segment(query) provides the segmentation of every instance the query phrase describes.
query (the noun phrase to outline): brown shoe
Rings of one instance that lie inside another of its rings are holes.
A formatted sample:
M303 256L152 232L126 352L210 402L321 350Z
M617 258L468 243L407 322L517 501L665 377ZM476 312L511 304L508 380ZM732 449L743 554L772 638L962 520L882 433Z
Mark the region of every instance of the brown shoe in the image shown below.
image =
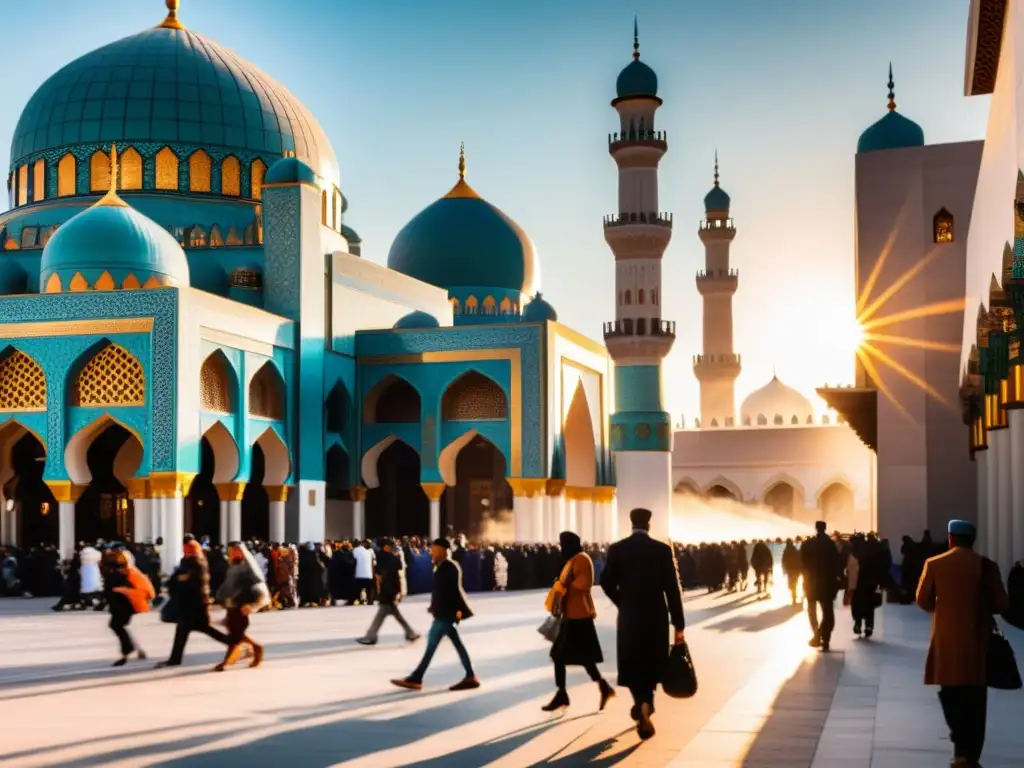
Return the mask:
M474 676L468 676L448 689L454 691L458 691L475 689L480 687L480 681Z
M264 646L257 644L253 644L252 649L252 660L249 666L252 668L258 667L262 662L264 655Z
M649 704L643 703L640 708L640 716L637 725L637 731L641 740L647 740L655 735L655 729L653 724L650 719L651 715L651 708Z
M422 690L422 684L423 683L406 678L407 679L392 679L390 682L394 685L403 688L417 691Z

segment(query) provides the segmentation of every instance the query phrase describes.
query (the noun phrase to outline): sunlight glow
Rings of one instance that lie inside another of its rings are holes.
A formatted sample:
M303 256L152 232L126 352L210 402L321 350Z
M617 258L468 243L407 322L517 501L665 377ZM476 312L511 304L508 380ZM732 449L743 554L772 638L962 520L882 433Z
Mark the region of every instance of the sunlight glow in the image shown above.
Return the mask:
M707 498L684 492L676 492L673 496L672 511L673 515L672 528L674 541L683 544L694 544L713 542L799 537L813 535L813 527L779 515L768 506L747 504L724 498Z

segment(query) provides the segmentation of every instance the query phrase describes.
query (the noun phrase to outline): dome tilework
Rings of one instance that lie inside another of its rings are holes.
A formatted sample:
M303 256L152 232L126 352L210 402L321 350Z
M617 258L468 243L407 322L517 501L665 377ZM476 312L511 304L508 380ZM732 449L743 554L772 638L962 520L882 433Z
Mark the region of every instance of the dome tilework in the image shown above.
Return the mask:
M274 156L292 152L324 178L339 184L337 161L330 144L314 117L292 94L263 71L218 44L191 30L157 27L116 41L74 60L52 76L31 97L16 126L11 151L12 169L45 151L84 143L119 144L146 142L195 144Z

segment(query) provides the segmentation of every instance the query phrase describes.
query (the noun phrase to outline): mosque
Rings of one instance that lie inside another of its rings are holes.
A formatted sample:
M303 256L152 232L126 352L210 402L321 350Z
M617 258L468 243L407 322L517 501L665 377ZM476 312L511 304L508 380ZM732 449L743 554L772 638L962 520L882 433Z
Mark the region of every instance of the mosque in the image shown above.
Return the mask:
M604 346L559 323L555 309L534 290L538 259L527 233L470 187L463 153L451 189L411 220L392 243L387 268L363 261L332 146L309 111L268 74L182 23L177 0L167 0L167 17L153 28L101 47L58 70L32 96L18 122L11 149L10 209L0 216L0 489L0 540L7 543L55 542L66 555L79 539L163 539L166 563L177 562L184 531L223 541L243 537L299 541L402 532L438 535L449 526L472 535L544 541L569 526L589 539L609 540L618 528L612 451L630 472L653 455L662 484L653 499L670 501L669 422L661 403L657 363L671 344L674 328L660 318L657 244L667 243L671 220L628 194L604 229L620 260L620 280L640 287L638 305L622 305ZM636 60L620 76L615 104L626 127L612 154L646 168L659 153L651 119L657 100ZM611 359L619 361L618 374L636 387L613 386ZM629 499L645 501L650 489L640 487ZM623 397L612 417L612 391Z

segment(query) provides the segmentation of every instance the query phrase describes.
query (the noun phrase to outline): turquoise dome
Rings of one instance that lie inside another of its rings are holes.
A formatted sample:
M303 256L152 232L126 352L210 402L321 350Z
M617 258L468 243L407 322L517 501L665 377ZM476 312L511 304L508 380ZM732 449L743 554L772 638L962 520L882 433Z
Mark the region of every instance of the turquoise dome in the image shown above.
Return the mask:
M704 198L705 212L720 211L728 211L730 208L731 200L729 195L716 183Z
M858 141L857 154L883 150L924 146L925 142L923 130L917 123L903 116L893 109L863 132Z
M267 170L264 181L265 184L282 184L299 183L316 184L316 174L310 167L296 157L286 157L277 161Z
M621 98L641 96L657 97L658 81L655 71L637 58L625 67L618 76L616 86L617 96Z
M522 316L524 322L532 322L557 321L558 317L557 313L552 305L543 299L542 295L539 291L526 306L523 311Z
M445 197L438 200L416 215L398 234L389 251L387 267L406 275L448 290L457 287L498 288L529 293L533 286L536 258L532 242L523 230L500 210L483 199L461 179Z
M273 159L291 151L323 178L339 185L338 163L333 149L315 118L291 93L262 70L213 41L178 24L173 13L163 24L108 44L69 63L43 83L28 102L16 126L10 154L12 169L49 150L64 150L76 145L101 146L139 144L199 145L222 155L235 154L246 163L256 154L272 165Z
M76 215L57 229L43 250L40 267L41 286L53 272L58 273L65 288L75 273L95 275L106 270L119 282L132 273L141 285L154 276L163 284L189 286L189 267L184 251L175 238L160 225L115 198L119 204L109 204L103 201ZM90 284L96 279L87 277Z
M438 321L434 316L422 311L416 310L405 315L396 322L393 327L395 329L427 329L441 327Z

